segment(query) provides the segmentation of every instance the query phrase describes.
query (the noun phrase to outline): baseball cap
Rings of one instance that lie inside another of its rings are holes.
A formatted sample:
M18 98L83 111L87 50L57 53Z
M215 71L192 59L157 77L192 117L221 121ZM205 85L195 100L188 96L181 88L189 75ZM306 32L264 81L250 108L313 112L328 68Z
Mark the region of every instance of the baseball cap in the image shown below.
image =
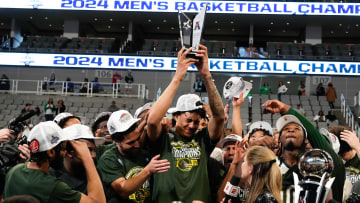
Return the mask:
M95 119L91 127L93 133L95 134L95 133L98 128L99 123L101 123L103 121L107 121L112 113L113 112L102 112L98 114Z
M281 117L277 120L276 125L276 127L279 132L281 132L284 127L288 124L291 123L295 123L301 126L304 131L305 138L307 138L307 132L305 128L298 118L292 115L285 115Z
M329 132L326 128L322 128L321 127L320 132L328 141L332 147L335 152L338 153L340 149L340 142L336 135L333 135L335 134Z
M270 136L273 136L273 132L272 127L268 122L262 121L259 121L255 122L250 125L249 132L251 134L254 132L252 131L259 130L264 130L269 132Z
M234 134L230 134L228 135L223 139L220 141L220 145L222 149L223 148L225 144L226 143L230 141L232 141L236 142L236 141L240 142L242 141L242 137L241 137L238 135Z
M234 97L239 98L241 92L244 92L243 96L245 99L252 88L252 83L248 82L243 80L242 77L231 77L225 84L223 90L223 95L225 99L230 99Z
M176 112L185 112L194 110L198 109L203 108L203 106L201 100L199 96L195 94L186 94L181 96L180 96L177 101L176 108Z
M74 115L68 112L64 112L59 114L52 120L56 123L58 123L63 119L67 117L73 116Z
M28 142L30 142L30 150L32 153L41 152L51 149L55 147L60 143L65 140L68 140L63 131L55 122L51 121L45 121L47 122L42 122L37 125L30 131L28 139Z
M118 132L124 132L130 128L132 126L138 121L141 119L136 119L132 117L132 116L128 111L124 110L118 110L120 111L113 112L110 117L107 124L109 132L111 135Z
M152 102L150 102L145 104L141 107L140 107L135 111L134 118L139 118L139 115L145 111L146 110L150 110L152 107L154 103Z
M70 140L85 139L89 139L94 140L94 141L96 145L100 145L105 143L105 138L101 137L94 137L94 136L91 130L88 126L80 124L74 124L74 125L67 127L63 129L64 134L66 134L67 138Z

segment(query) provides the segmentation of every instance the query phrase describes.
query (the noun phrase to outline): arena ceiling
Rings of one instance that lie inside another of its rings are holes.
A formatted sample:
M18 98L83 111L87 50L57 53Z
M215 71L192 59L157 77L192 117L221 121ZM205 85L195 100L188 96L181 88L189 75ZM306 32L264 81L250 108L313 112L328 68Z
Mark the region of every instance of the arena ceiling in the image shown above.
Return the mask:
M84 33L127 33L129 20L133 21L136 26L140 26L144 31L145 34L170 34L177 35L179 34L177 13L153 13L147 12L137 13L133 12L83 11L36 10L14 9L0 9L0 32L9 31L11 27L11 19L14 18L20 24L23 31L42 33L49 33L54 32L58 33L63 31L64 19L78 19L80 22L80 30ZM356 17L334 16L290 16L268 15L247 15L219 14L206 14L205 35L214 36L241 36L245 37L249 35L249 30L250 24L254 24L254 33L255 37L295 37L304 36L305 28L307 24L321 25L323 29L322 33L323 37L358 38L360 35L360 18Z

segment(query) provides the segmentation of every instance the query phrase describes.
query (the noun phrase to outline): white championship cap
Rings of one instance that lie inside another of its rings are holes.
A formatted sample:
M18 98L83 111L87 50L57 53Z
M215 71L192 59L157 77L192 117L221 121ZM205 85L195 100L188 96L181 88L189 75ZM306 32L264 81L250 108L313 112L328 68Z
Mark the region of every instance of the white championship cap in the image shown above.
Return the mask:
M64 112L62 113L61 113L57 115L56 116L53 120L55 123L58 123L63 119L67 117L73 116L74 115L68 112Z
M47 122L42 122L37 125L30 131L28 139L30 149L31 153L43 152L44 151L51 149L55 147L60 143L65 140L68 140L67 136L63 133L63 129L60 128L55 122L51 121L45 121Z
M273 131L271 126L268 122L262 121L257 121L253 123L250 126L249 130L249 134L252 134L254 130L264 130L269 132L270 136L273 136Z
M113 112L110 117L107 124L109 132L111 135L118 132L124 132L130 128L132 126L138 121L141 119L136 119L132 117L132 116L128 111L124 110L118 110L120 111Z
M284 127L288 124L291 123L295 123L301 126L304 131L305 138L307 138L307 132L305 128L298 118L292 115L285 115L281 117L277 120L276 125L276 127L279 132L281 132Z
M340 149L340 142L336 135L333 135L335 134L329 132L326 128L322 128L321 127L320 132L328 141L332 147L335 152L338 153Z
M237 98L239 98L241 92L244 92L243 96L245 99L252 88L252 83L248 82L243 80L242 77L231 77L225 84L224 86L223 93L225 99L230 99L234 97Z
M240 142L242 141L242 137L238 136L240 135L232 134L227 135L224 139L223 138L220 142L220 145L222 149L226 143L230 141L232 141L236 142L236 141Z
M89 139L94 140L95 144L97 145L101 145L105 143L105 138L101 137L94 137L94 136L91 130L88 126L80 124L74 124L74 125L67 127L63 129L64 134L66 134L67 138L70 140L85 139Z
M140 117L138 116L146 110L150 110L154 104L153 102L150 102L145 104L141 107L140 107L135 111L134 118L138 118Z
M203 106L201 100L199 96L195 94L186 94L181 96L180 96L177 101L176 108L176 112L183 112L192 111L198 109L203 108Z

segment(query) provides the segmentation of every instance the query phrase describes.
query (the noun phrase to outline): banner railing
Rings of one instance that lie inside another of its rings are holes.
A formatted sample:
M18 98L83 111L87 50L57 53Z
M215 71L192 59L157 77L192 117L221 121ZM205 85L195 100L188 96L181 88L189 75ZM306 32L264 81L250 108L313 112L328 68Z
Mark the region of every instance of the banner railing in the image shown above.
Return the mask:
M112 97L114 98L121 97L125 97L140 98L145 99L146 94L145 93L146 88L145 84L129 83L112 83L94 82L96 81L88 82L66 81L53 81L31 80L9 80L9 84L12 84L8 88L0 90L0 92L5 92L13 94L26 94L49 95L61 95L66 96L70 95L91 97L96 96Z
M341 112L342 112L345 119L346 123L351 129L355 131L358 137L360 136L360 127L358 123L356 122L355 117L349 105L346 104L345 98L343 94L341 94Z

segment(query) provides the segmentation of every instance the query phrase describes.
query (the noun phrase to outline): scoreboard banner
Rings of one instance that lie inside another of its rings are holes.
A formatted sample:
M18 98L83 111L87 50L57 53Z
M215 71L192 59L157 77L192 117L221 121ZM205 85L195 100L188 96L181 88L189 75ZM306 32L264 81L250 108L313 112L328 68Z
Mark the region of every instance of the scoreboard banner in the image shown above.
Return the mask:
M360 3L346 3L292 2L267 2L223 1L205 1L183 0L99 0L0 0L0 8L40 9L74 10L114 11L147 12L172 12L176 13L180 10L187 12L192 12L197 13L208 3L207 13L230 14L260 14L283 15L301 15L354 16L360 16Z
M173 57L134 56L116 55L97 55L75 54L54 54L26 53L0 52L0 66L7 67L15 66L16 67L23 67L64 68L87 69L101 69L124 70L166 71L175 71L177 64L177 58ZM209 61L210 72L234 73L251 74L286 74L309 75L354 76L360 76L360 62L322 61L281 60L258 59L220 58L210 58ZM191 66L188 71L197 71L196 66Z

